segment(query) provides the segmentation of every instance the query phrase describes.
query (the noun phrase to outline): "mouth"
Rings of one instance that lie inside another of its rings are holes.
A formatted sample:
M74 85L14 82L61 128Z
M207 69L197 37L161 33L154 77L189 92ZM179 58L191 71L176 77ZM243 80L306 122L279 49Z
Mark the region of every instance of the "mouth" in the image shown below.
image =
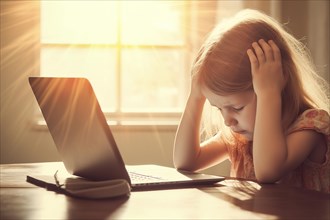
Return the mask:
M232 130L232 131L245 137L246 139L251 141L253 138L253 134L252 134L246 130Z
M243 130L236 130L238 131L233 130L233 132L244 135L245 134L247 134L247 131Z

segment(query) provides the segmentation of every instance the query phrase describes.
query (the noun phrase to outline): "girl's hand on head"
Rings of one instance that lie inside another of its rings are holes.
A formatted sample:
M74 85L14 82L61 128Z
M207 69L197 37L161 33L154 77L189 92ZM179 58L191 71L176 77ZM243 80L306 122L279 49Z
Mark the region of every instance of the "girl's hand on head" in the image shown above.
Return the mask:
M252 45L253 49L248 49L247 52L251 65L253 84L254 90L257 95L270 94L268 92L280 94L284 86L284 79L283 75L280 50L274 42L275 41L270 40L267 42L262 39L257 42L253 42Z
M199 75L197 74L193 74L191 80L191 87L190 96L192 96L197 99L200 100L205 100L205 97L202 92L201 88L201 84L199 79Z

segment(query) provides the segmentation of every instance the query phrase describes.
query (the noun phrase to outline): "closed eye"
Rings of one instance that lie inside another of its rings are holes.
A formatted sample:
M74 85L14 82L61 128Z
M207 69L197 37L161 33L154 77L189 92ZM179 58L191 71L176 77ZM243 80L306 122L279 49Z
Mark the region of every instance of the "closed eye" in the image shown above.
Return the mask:
M243 110L244 109L244 105L243 107L235 108L233 107L232 109L237 112Z
M235 108L236 107L231 107L232 110L236 112L238 112L244 109L244 105L243 107ZM221 113L223 111L222 108L217 108Z

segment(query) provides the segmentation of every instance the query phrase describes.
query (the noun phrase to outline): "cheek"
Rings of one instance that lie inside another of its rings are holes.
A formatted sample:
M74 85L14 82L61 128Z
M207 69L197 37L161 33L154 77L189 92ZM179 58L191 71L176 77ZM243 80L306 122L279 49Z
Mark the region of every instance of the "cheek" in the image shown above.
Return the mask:
M250 123L249 121L250 127L251 128L249 129L254 130L255 120L255 113L253 114L251 114L250 119Z
M241 121L242 126L246 127L244 128L250 130L251 132L254 128L255 120L255 116L256 115L252 114L252 112L248 112L244 115L244 119L245 120Z
M254 130L254 127L256 115L256 105L252 105L248 110L247 108L248 112L247 110L246 115L247 120L246 121L247 125L251 131Z

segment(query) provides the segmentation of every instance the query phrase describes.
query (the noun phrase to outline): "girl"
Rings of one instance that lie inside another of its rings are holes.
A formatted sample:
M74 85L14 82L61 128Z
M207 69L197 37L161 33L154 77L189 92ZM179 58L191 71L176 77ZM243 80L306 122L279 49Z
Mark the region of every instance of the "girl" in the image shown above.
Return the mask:
M276 182L330 193L330 189L329 110L328 84L318 76L302 44L291 35L279 24L268 16L257 11L247 9L240 12L231 19L221 24L214 29L201 48L192 68L192 86L181 121L176 134L174 150L174 163L177 169L195 171L207 168L223 161L228 158L231 162L231 176L244 179L255 180L261 183L272 183ZM200 129L205 99L213 106L219 109L222 118L218 132L200 144Z

